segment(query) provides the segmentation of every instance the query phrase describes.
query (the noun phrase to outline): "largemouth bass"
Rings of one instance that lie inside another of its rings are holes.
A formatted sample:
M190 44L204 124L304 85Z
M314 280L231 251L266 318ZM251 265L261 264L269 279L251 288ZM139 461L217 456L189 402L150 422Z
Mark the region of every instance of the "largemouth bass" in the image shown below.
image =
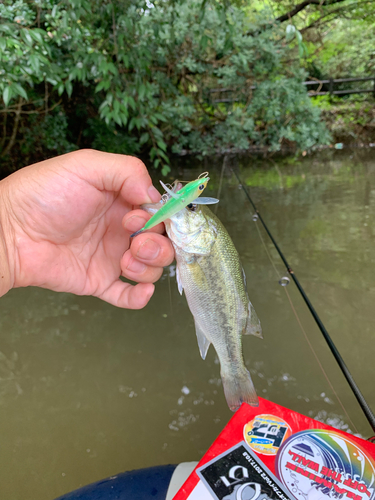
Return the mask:
M246 289L245 275L241 266L238 253L230 237L221 222L206 206L191 204L165 221L166 231L174 247L176 256L176 274L179 293L184 292L191 312L194 318L197 338L201 356L204 360L211 342L218 355L221 367L221 375L225 396L230 410L236 411L243 401L254 406L258 406L258 399L249 373L244 364L242 353L242 335L251 334L262 338L260 322L250 301ZM145 205L141 207L153 215L162 206L162 202L158 204ZM175 190L180 186L176 183Z

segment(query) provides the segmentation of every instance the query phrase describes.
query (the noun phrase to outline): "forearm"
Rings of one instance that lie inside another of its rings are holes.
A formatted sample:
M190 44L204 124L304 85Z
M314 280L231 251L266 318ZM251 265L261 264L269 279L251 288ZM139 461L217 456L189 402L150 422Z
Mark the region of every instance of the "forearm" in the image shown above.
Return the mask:
M12 287L12 278L10 266L10 260L9 249L7 245L7 231L9 230L7 222L6 210L4 202L3 195L2 183L0 181L0 297L9 291Z

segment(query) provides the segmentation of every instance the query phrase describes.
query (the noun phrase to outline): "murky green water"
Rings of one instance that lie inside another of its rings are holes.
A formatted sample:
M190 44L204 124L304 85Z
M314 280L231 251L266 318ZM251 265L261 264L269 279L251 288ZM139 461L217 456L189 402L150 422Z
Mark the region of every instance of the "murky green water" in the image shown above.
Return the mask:
M79 297L35 289L14 290L0 300L0 413L1 417L0 472L1 498L9 500L48 500L80 486L124 470L199 459L231 416L224 399L215 352L211 347L205 363L199 356L193 321L184 298L177 293L173 265L166 270L149 305L142 311L123 311L89 297ZM375 160L368 154L334 152L293 164L255 161L251 158L228 161L237 164L254 200L309 296L370 405L375 409L373 333L375 329ZM293 283L287 289L304 329L349 417L344 412L314 357L293 312L284 288L278 284L279 275L286 275L283 266L259 222L253 222L251 208L232 173L225 170L217 213L229 231L240 254L247 275L249 295L262 322L265 340L249 337L244 338L244 355L259 395L312 417L369 436L371 430ZM190 180L203 170L211 170L208 195L216 196L219 188L222 160L215 164L206 161L195 170L176 170L176 176ZM277 272L271 264L257 232L258 225Z

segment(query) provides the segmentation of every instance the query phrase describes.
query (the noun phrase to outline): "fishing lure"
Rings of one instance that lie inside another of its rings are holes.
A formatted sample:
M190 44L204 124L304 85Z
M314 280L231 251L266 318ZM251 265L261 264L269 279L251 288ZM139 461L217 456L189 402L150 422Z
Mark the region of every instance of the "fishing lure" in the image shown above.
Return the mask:
M169 198L156 214L151 217L144 227L131 235L132 238L144 231L153 227L169 218L192 203L197 204L214 204L219 202L219 200L215 198L208 198L204 197L198 198L206 187L209 180L208 173L203 173L195 180L190 182L176 192L175 192L170 189L161 181L160 182L162 186L168 194Z

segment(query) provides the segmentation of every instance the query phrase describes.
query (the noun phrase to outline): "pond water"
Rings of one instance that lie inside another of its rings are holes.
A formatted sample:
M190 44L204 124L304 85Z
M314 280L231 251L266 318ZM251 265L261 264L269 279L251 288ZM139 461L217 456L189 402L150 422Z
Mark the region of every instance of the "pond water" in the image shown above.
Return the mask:
M172 264L165 272L149 305L142 311L119 310L96 299L33 289L13 290L0 300L0 400L1 422L0 485L2 498L13 500L49 500L87 483L130 469L199 459L231 417L223 395L216 355L212 346L205 362L200 358L192 318L184 297L179 295L175 281L175 268ZM263 217L299 279L371 407L375 410L375 393L373 389L374 353L373 347L375 286L375 159L368 153L356 151L322 153L297 161L257 161L250 157L227 159L227 166L236 165ZM211 180L205 193L221 198L216 211L237 246L246 274L249 294L263 326L264 340L249 336L244 339L244 356L259 395L297 411L368 438L372 431L293 282L282 288L277 281L287 273L259 222L253 222L253 211L230 168L222 169L222 160L201 162L189 160L194 167L177 167L170 177L190 180L209 169ZM309 343L318 357L325 375L314 356ZM293 311L286 290L298 317Z

